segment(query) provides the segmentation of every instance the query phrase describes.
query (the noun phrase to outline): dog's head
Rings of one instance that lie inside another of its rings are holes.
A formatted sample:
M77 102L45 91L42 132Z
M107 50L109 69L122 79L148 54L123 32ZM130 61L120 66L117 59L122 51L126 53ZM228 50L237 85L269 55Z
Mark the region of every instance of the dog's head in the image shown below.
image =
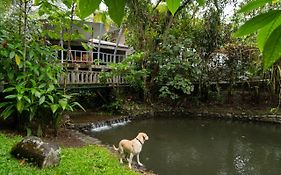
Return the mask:
M146 140L150 139L149 138L147 134L143 132L140 132L137 136L137 138L143 142Z

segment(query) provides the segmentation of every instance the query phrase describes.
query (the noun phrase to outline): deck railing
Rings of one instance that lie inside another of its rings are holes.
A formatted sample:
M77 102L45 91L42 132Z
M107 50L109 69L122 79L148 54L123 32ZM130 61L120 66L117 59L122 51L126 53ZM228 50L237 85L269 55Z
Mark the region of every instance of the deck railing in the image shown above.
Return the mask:
M124 78L120 76L116 76L112 78L106 80L106 82L101 82L99 78L102 70L105 70L110 71L110 70L107 66L108 64L113 63L118 63L125 59L125 55L120 55L118 54L114 56L114 54L108 53L88 51L74 50L70 50L67 55L67 53L62 54L61 61L63 63L75 63L74 70L73 67L69 67L65 75L61 77L61 84L74 85L96 85L100 84L111 85L118 85L125 84ZM102 67L103 68L99 69L101 65ZM87 69L89 70L84 70Z
M122 61L125 57L125 55L116 54L115 58L114 55L115 54L99 52L88 51L74 50L70 50L67 54L66 52L66 56L62 57L62 62L65 63L65 62L72 63L87 63L99 65L106 65L110 63L117 63Z
M65 76L62 76L61 80L61 84L63 84L65 83L69 85L84 85L103 84L108 84L112 85L117 84L125 84L125 79L120 76L116 76L112 78L108 79L107 79L106 83L102 83L99 78L99 76L101 72L95 71L91 71L73 70L69 70Z

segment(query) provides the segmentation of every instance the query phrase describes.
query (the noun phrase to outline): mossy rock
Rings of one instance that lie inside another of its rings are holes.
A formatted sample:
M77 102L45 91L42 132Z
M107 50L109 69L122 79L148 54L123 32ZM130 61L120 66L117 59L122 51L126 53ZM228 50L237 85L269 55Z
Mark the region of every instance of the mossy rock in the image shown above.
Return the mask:
M11 151L12 155L19 159L23 159L36 165L41 168L57 166L60 162L60 154L61 150L59 146L52 144L43 142L40 138L34 136L30 136L25 138L14 146Z

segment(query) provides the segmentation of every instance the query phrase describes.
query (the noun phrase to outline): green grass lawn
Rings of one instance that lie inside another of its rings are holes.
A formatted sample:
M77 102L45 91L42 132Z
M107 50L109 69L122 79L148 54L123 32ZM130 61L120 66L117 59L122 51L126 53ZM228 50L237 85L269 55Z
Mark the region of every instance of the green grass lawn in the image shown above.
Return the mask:
M10 151L13 145L23 138L19 136L8 136L0 133L0 175L58 175L62 174L65 175L84 175L95 174L108 175L135 175L139 173L130 170L125 166L120 165L117 157L104 148L99 146L91 145L79 148L62 148L61 157L61 161L59 166L52 168L40 169L34 166L25 163L22 165L20 165L20 161L14 158L10 155Z

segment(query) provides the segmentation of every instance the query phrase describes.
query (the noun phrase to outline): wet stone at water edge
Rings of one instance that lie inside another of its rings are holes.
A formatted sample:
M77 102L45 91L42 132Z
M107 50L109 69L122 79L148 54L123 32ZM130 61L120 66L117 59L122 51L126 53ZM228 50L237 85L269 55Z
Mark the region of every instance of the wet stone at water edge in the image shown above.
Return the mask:
M11 154L17 158L26 160L36 165L41 168L57 166L60 162L60 154L61 150L59 146L52 144L43 142L40 138L34 136L30 136L25 138L14 146L11 151Z

